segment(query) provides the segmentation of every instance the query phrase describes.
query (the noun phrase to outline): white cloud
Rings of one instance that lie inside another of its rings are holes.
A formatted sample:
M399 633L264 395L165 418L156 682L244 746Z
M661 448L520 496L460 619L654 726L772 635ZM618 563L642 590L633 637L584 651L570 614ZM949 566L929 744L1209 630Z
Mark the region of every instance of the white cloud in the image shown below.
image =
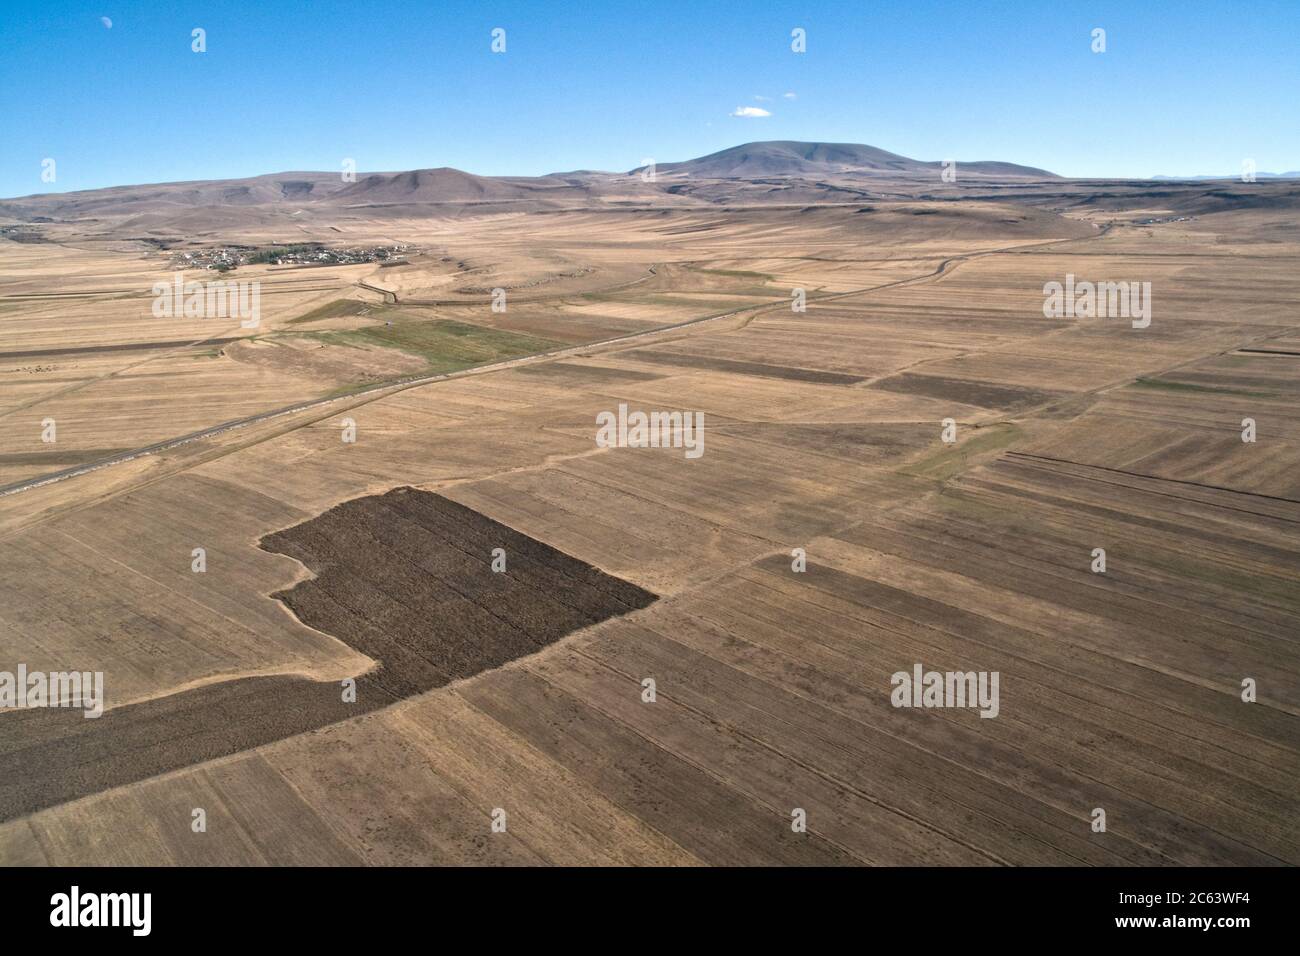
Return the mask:
M783 94L783 98L789 100L793 100L797 98L796 94L793 92L787 92Z
M751 118L766 117L771 116L771 112L758 107L746 106L744 107L739 107L729 115L733 117Z
M754 95L754 100L762 102L771 101L771 97L766 96L762 95Z

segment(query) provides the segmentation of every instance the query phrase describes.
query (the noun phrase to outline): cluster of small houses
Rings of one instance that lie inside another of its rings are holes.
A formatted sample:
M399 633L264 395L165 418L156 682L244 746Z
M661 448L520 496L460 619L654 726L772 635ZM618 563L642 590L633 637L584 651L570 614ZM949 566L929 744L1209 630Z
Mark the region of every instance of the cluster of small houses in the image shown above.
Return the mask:
M409 250L406 245L362 248L325 249L321 248L286 248L283 253L277 254L274 249L266 250L227 247L180 253L172 257L170 265L176 268L201 268L209 270L226 271L255 260L275 265L341 265L374 262L388 262L404 255Z
M221 270L232 269L240 263L241 257L238 253L223 248L221 249L201 251L193 253L181 253L172 257L170 266L180 268L204 268L210 270Z

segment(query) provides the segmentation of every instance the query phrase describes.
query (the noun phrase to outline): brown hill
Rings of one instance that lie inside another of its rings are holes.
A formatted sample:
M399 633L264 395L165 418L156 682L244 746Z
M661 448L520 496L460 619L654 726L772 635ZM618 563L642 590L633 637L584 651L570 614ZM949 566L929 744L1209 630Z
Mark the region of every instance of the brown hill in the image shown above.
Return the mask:
M585 194L585 189L553 177L484 177L447 167L409 171L393 174L371 174L337 192L332 198L341 204L372 203L413 203L486 202L571 197L577 198Z
M657 171L662 174L714 179L780 177L821 178L865 174L910 174L931 176L942 167L942 163L921 161L862 144L827 143L791 141L766 141L744 144L691 160L657 164ZM978 161L958 163L962 172L1036 179L1059 178L1045 170L1004 162Z

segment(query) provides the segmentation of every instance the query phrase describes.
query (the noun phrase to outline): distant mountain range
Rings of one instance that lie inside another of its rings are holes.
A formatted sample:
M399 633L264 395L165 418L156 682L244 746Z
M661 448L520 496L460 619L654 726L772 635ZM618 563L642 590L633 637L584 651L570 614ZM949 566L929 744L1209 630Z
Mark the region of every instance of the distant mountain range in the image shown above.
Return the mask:
M39 227L31 235L83 227L103 236L199 236L291 228L299 233L314 221L328 228L342 219L371 220L583 209L663 209L729 205L805 207L893 200L977 197L1060 203L1062 196L1099 196L1112 188L1144 192L1143 202L1190 215L1221 209L1300 204L1300 193L1278 197L1300 173L1259 174L1260 187L1208 181L1200 184L1159 177L1163 180L1068 180L1046 170L1000 161L956 161L956 184L943 177L945 161L921 161L864 144L784 141L747 143L693 159L656 163L652 176L645 166L626 171L581 170L537 176L482 176L448 167L344 175L339 171L282 172L246 178L113 187L0 200L0 221Z
M656 164L656 173L709 179L784 177L806 178L869 174L921 175L937 177L943 167L943 161L920 161L871 146L856 144L785 141L765 141L740 145L692 160ZM971 174L1017 178L1052 179L1060 177L1046 170L998 161L959 161L957 165L958 175Z
M444 167L388 173L356 174L355 181L344 181L339 172L287 172L247 178L114 187L57 194L40 194L0 202L0 213L7 204L39 202L48 207L48 214L120 212L125 204L142 208L163 204L239 206L330 201L342 205L447 202L491 202L580 197L631 180L642 184L642 167L626 172L579 171L532 177L489 177ZM902 177L940 179L943 161L923 162L866 145L784 141L748 143L689 161L658 163L655 176L673 180L751 180L777 178L815 180ZM958 176L1030 179L1056 179L1049 171L1003 162L958 162Z
M1151 179L1161 181L1210 181L1227 180L1240 181L1240 172L1228 175L1208 175L1184 176L1154 175ZM1300 170L1281 173L1257 172L1255 175L1257 179L1300 179Z

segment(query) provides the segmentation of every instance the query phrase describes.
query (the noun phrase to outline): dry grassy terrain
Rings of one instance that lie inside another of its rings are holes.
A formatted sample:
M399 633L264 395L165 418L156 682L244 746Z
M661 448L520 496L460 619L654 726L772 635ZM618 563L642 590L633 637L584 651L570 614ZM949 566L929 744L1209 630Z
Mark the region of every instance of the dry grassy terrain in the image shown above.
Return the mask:
M0 713L0 790L2 864L1300 864L1300 235L1295 184L1208 185L1001 181L995 168L958 187L922 179L791 183L769 196L756 181L677 180L679 191L644 189L637 180L482 184L456 179L456 201L432 203L429 180L376 180L342 206L312 207L290 227L278 206L198 227L154 212L90 225L65 212L36 242L0 241L0 553L0 669L104 671L109 713L97 723L69 713ZM262 325L151 317L149 287L170 277L173 250L230 241L261 247L306 238L339 244L402 243L413 248L404 265L240 266L230 277L262 282ZM924 668L1000 673L1000 713L891 706L891 674ZM705 452L597 445L596 416L619 407L704 413ZM1151 283L1152 320L1044 317L1044 285L1067 277ZM399 487L442 496L427 512L389 497ZM359 678L361 701L337 702L345 678ZM496 536L508 557L503 574L488 567ZM43 419L58 422L58 442L41 442ZM172 250L143 240L186 235ZM329 703L299 697L327 686Z

